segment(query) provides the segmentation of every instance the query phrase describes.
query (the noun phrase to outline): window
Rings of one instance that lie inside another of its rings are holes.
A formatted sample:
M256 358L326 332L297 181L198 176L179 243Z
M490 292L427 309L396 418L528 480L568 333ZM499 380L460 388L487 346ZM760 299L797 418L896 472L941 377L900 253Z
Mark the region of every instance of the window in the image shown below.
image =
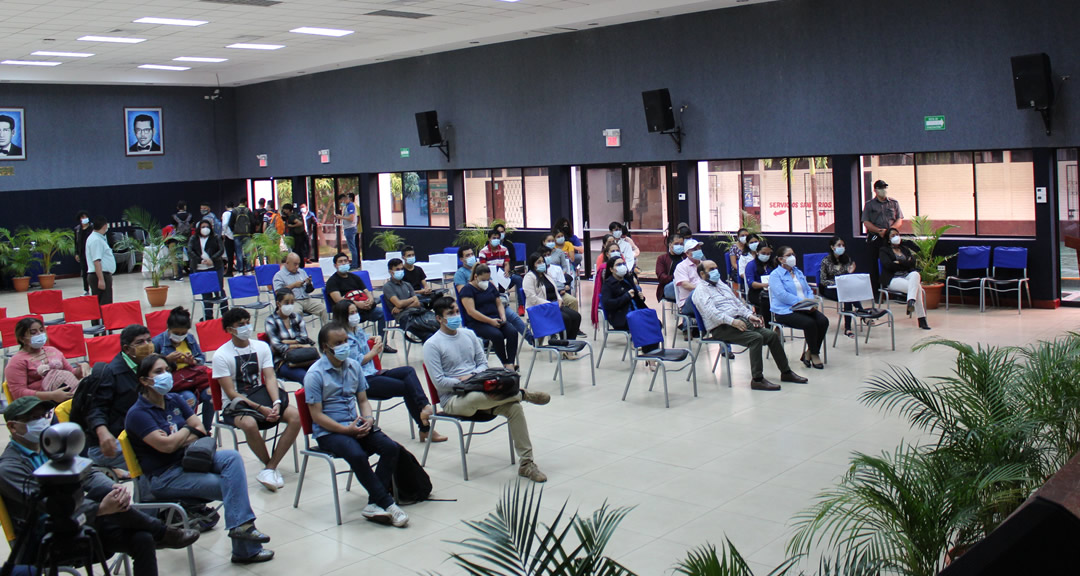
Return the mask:
M995 151L962 151L862 156L863 177L862 181L864 202L871 199L873 183L878 180L887 181L889 197L898 200L905 218L901 231L910 232L910 218L919 215L929 216L936 225L951 224L958 227L947 232L952 235L1029 236L1035 235L1034 170L1031 150L999 150Z
M831 162L827 157L699 161L699 227L704 231L716 232L727 231L732 232L745 225L752 219L758 223L763 232L794 232L829 233L834 229L833 190Z
M495 219L502 219L510 226L516 228L547 229L551 226L549 198L548 171L546 167L529 168L509 168L489 170L465 170L465 217L467 225L486 227Z
M380 225L388 226L449 227L449 214L447 198L448 190L447 173L442 171L425 172L381 173L378 178Z

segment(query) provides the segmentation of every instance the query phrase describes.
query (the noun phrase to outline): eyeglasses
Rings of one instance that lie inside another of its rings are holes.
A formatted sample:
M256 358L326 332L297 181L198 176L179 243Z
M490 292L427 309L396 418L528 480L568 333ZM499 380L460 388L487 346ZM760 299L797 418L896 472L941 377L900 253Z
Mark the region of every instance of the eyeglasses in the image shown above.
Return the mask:
M149 128L141 129L136 128L135 131L136 134L149 134L153 133L153 128Z

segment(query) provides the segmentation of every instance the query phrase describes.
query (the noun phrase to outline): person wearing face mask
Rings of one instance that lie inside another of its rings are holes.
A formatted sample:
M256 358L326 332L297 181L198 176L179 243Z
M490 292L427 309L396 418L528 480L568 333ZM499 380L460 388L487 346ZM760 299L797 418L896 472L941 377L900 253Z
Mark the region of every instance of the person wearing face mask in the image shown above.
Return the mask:
M753 233L747 235L746 250L738 257L735 269L739 281L734 289L738 290L738 285L742 283L746 277L746 268L748 264L756 259L758 254L757 252L765 243L763 238L757 234Z
M526 299L526 307L536 306L549 302L560 302L560 311L565 326L567 339L576 339L582 335L580 331L581 316L577 309L577 301L574 297L567 294L561 294L556 284L548 274L549 266L541 252L537 252L530 255L527 260L528 271L523 280L523 289ZM574 359L576 355L568 354L567 358Z
M903 221L904 216L898 201L887 196L888 184L882 180L878 180L873 183L874 197L865 203L861 216L861 221L867 232L866 238L873 254L878 254L881 249L888 246L888 229L893 228L899 229ZM876 288L879 284L879 274L877 266L871 266L870 273L872 282ZM880 286L887 286L887 283L881 283Z
M221 236L222 230L222 225L221 221L211 210L209 202L203 201L200 205L200 209L199 220L209 220L212 224L213 236Z
M89 371L84 367L70 365L59 350L47 344L48 340L45 327L41 321L33 317L24 317L16 323L14 331L19 350L8 361L5 371L5 376L12 398L32 396L58 404L71 399L79 382Z
M77 263L82 264L85 257L86 242L93 230L88 212L84 210L80 210L77 214L78 223L74 228L76 247L74 256ZM89 295L90 291L88 271L85 266L80 266L80 272L83 284L83 295Z
M382 306L375 300L370 288L359 275L350 272L351 263L347 254L339 252L334 258L336 272L326 282L325 291L329 296L331 302L335 303L343 299L347 299L356 302L364 322L374 322L376 326L376 332L380 337L384 334L386 324ZM384 348L386 353L394 354L398 351L388 345Z
M121 350L103 370L97 387L86 408L84 429L88 431L86 442L88 447L87 456L98 465L112 468L120 477L127 477L126 464L116 438L124 428L124 419L128 410L137 400L139 386L136 374L140 361L154 353L154 347L149 330L141 324L132 324L122 330L120 336Z
M676 301L674 278L675 267L685 258L684 238L677 234L670 234L667 240L668 250L659 256L656 261L655 272L658 282L656 293L656 297L658 301L666 299L672 302Z
M769 274L776 269L777 263L773 258L773 249L762 241L756 248L756 255L754 259L746 264L745 272L746 294L747 301L754 305L757 314L763 318L769 318L771 313L769 296L765 293Z
M829 242L829 253L822 261L819 272L818 283L820 293L823 297L834 301L838 300L835 284L837 276L854 273L856 267L855 263L846 252L846 243L842 238L835 236ZM844 334L854 339L855 335L851 329L851 316L844 316ZM858 302L848 302L843 305L844 312L850 312L855 309L863 310L862 304Z
M488 234L488 242L480 250L477 256L480 263L486 264L491 268L501 268L509 279L510 276L510 266L511 262L509 252L506 246L502 245L504 233L499 232L498 229L492 229Z
M285 381L302 382L307 369L317 358L315 343L307 335L306 326L291 290L285 288L275 291L275 312L266 318L264 328L272 350L277 377Z
M792 371L779 335L774 331L766 328L764 319L756 314L722 279L716 263L710 260L704 260L697 265L698 276L703 281L693 293L692 301L711 337L733 344L747 346L751 367L751 389L762 391L779 391L781 386L765 379L763 371L762 348L768 346L775 364L780 371L782 382L805 383L809 380Z
M281 461L290 451L300 430L300 421L297 409L289 404L289 394L279 387L270 346L256 338L247 309L233 308L224 314L221 320L223 329L232 337L214 353L212 377L217 380L221 388L226 405L220 420L242 430L253 453L265 468L256 475L257 481L272 492L284 487L285 481L277 469ZM261 431L278 428L274 452L269 452ZM286 424L284 430L277 427L282 423ZM292 294L284 291L283 299Z
M97 531L106 557L93 559L99 562L118 552L132 556L134 576L154 576L158 574L156 548L186 548L199 538L198 530L168 528L159 520L130 507L130 496L122 485L116 484L97 468L91 468L87 476L80 481L83 500L78 512L84 516L86 524ZM13 523L15 533L22 535L29 532L23 558L30 564L37 558L39 543L45 534L43 502L38 503L40 514L28 514L39 489L39 482L32 472L48 460L40 448L40 439L45 430L50 427L53 404L34 397L23 397L12 402L3 412L11 440L0 456L0 493ZM28 516L37 520L29 524L24 523Z
M692 311L688 303L690 296L700 283L700 279L697 269L698 264L704 260L703 243L692 238L684 241L686 258L675 267L674 280L676 287L676 304L681 313L688 315L692 318ZM697 336L698 328L694 327L691 336ZM680 327L681 330L685 331L685 327Z
M308 291L314 290L311 279L306 270L301 266L302 258L297 252L290 252L286 257L281 268L274 275L272 285L275 292L282 289L287 289L292 291L297 309L304 314L318 316L320 320L320 326L328 321L328 317L325 305L322 298L311 297Z
M607 263L612 258L621 257L621 253L612 236L608 235L604 237L603 245L604 247L598 261L594 278L593 297L591 312L591 320L594 327L594 335L599 322L599 309L603 282L605 278L605 274Z
M402 528L407 526L410 517L396 504L392 495L393 477L400 452L399 445L377 427L367 393L368 385L359 360L352 357L346 327L335 321L321 328L318 337L318 345L322 356L310 369L304 381L305 400L310 410L313 428L312 434L321 449L347 461L358 481L368 493L368 504L360 513L367 520ZM375 471L370 468L369 457L376 454L380 457Z
M468 284L472 274L472 271L478 261L472 248L464 246L458 248L457 255L460 265L454 274L453 283L456 291L459 292L464 286Z
M745 228L740 228L736 233L734 240L730 245L727 252L728 270L742 270L743 266L739 265L740 261L750 250L747 245L749 237L749 231ZM735 289L738 290L738 282L736 282ZM740 273L739 277L744 276Z
M188 245L189 267L191 272L213 271L217 274L219 282L223 287L224 279L224 246L219 236L213 233L213 222L207 218L203 218L196 228L196 232L189 240ZM224 289L206 295L203 303L205 320L212 319L214 315L214 300L221 300L218 304L220 313L224 314L228 307Z
M608 253L609 247L616 244L614 237L610 234L605 234L601 240L601 248L597 257L594 269L599 278L599 268L605 264L609 258Z
M776 321L785 326L803 330L807 349L800 358L805 366L823 370L824 366L819 356L820 349L828 330L829 320L816 306L806 306L807 301L815 298L814 294L806 280L803 272L796 267L797 260L791 247L783 246L776 251L779 265L769 276L769 296L771 309Z
M605 269L605 277L601 291L601 300L606 321L617 330L628 330L627 316L630 311L647 308L647 304L639 286L631 275L624 260L620 256L611 259ZM649 352L659 348L659 343L641 348L643 352Z
M554 256L555 250L543 244L535 253L543 259L544 265L544 273L549 281L556 287L559 304L577 312L579 305L577 298L572 295L572 287L573 275L565 273L564 269L558 264L559 260ZM563 258L563 263L569 263L569 258ZM526 270L528 273L528 263L526 263Z
M516 359L518 340L518 333L507 321L503 304L490 280L491 274L488 265L480 263L473 268L471 282L460 290L459 299L464 310L464 324L478 336L490 342L496 355L507 370L517 370Z
M558 266L563 276L557 284L563 285L568 287L568 291L572 289L575 278L573 261L562 249L566 241L560 242L554 233L546 235L543 244L543 248L551 253L545 254L547 267Z
M370 398L378 400L400 398L404 401L406 408L419 430L419 440L426 443L430 434L432 442L443 442L447 440L446 436L436 433L430 433L430 417L435 412L420 382L415 369L410 366L387 369L376 368L375 359L380 356L383 350L383 344L380 338L374 337L369 344L369 337L362 327L359 312L354 303L350 301L343 301L334 305L332 317L333 321L345 327L351 352L350 357L360 362L361 368L368 385Z
M543 406L550 402L550 395L541 391L522 390L520 394L502 398L493 398L482 392L470 392L464 395L454 394L454 386L469 379L474 375L488 369L487 360L488 356L476 334L462 325L462 315L457 304L452 298L442 296L432 304L441 329L424 343L424 365L439 396L439 403L446 414L470 417L481 411L487 411L497 416L505 416L519 461L518 475L536 482L545 482L547 478L533 460L533 449L521 401Z
M412 285L405 281L405 274L404 263L401 259L393 258L387 264L390 279L383 285L382 292L386 299L388 305L392 306L392 313L395 319L403 312L412 308L422 308L422 304Z
M109 222L105 216L100 215L94 217L92 223L93 231L87 239L85 249L85 264L90 282L90 292L98 298L99 306L113 303L113 276L116 270L115 256L106 236L109 228ZM99 325L101 320L93 320L91 325Z
M555 222L552 232L556 234L557 238L561 236L564 240L563 250L567 255L572 257L575 268L579 267L582 263L585 251L585 247L582 241L577 235L573 233L570 221L567 217L562 217Z
M167 330L153 337L154 352L164 356L174 367L173 374L174 384L173 389L194 411L198 403L202 403L202 421L206 430L211 429L214 415L214 409L209 389L212 371L206 364L206 359L192 331L192 322L190 313L184 307L176 307L170 311L167 321Z
M409 245L402 247L402 255L404 263L404 269L403 280L412 286L422 303L429 303L433 295L437 292L428 285L426 274L423 268L416 265L417 259L415 248Z
M138 370L139 398L126 414L125 427L133 450L143 471L143 481L154 495L164 501L178 501L185 499L212 501L220 500L223 504L227 533L232 545L232 563L249 564L270 561L274 556L273 551L261 547L271 538L254 527L256 518L250 506L245 468L242 457L235 450L217 449L210 472L186 472L182 464L185 448L197 440L207 436L207 432L186 402L172 391L173 381L168 362L163 356L152 354L140 362Z
M881 285L891 291L903 293L907 295L907 316L911 317L913 312L918 320L919 327L925 330L930 330L926 317L925 292L922 286L921 279L914 253L910 247L904 245L898 229L890 228L886 232L888 244L879 249L879 258L881 265Z
M617 222L611 222L609 225L609 231L615 239L622 257L630 270L635 270L637 260L640 254L640 250L632 238L628 229L624 224Z

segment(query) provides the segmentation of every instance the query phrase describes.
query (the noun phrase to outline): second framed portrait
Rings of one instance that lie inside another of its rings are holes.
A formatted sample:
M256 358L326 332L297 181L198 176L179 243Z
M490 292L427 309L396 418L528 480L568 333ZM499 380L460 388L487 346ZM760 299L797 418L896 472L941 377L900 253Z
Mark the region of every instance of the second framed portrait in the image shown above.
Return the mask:
M24 108L6 107L0 107L0 161L11 160L26 160L25 112Z

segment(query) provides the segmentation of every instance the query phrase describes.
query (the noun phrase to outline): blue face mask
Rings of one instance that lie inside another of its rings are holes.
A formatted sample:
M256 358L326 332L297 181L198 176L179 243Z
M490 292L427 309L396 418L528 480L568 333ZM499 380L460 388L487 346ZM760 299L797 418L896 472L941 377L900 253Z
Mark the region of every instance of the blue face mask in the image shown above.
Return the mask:
M545 263L541 263L536 266L536 271L542 273L546 272L547 266Z
M764 262L768 262L770 260L771 256L770 254L759 254L758 256L758 260L764 263Z
M834 249L834 253L838 256L842 256L845 252L846 250L845 246L841 245L840 246L836 246Z
M683 254L685 251L685 246L681 244L678 244L673 246L673 250L674 254L679 255Z
M618 264L615 268L615 272L619 277L623 277L627 274L628 270L626 264Z
M475 256L468 256L465 261L465 265L470 268L474 266L475 266L476 262L477 261Z
M554 249L556 245L556 243L554 242L549 242L545 243L545 246L550 249Z
M565 244L565 238L561 237L557 238L556 239L556 243L559 244Z
M403 279L404 275L404 271L402 270L395 270L393 273L393 279L399 281Z
M545 256L545 263L550 264L552 261L552 257L550 256Z
M501 232L499 236L500 236L500 240L505 238L506 235L505 232Z
M691 257L695 260L699 261L704 259L704 255L702 250L696 250L691 253Z
M491 246L496 247L497 247L501 244L501 240L498 238L494 238L490 240L490 242Z
M721 278L721 275L718 269L714 268L714 269L710 270L708 277L709 282L715 284L719 282Z
M416 261L416 257L414 256L410 256L405 259L405 261L409 266L414 265Z
M172 390L174 382L172 373L164 372L154 376L152 386L155 391L163 395L168 393Z
M349 264L344 264L337 267L337 270L339 273L346 274L349 272L350 268Z
M335 358L340 361L346 361L350 356L351 348L348 342L346 342L336 346L331 350Z
M457 330L461 327L462 319L460 315L455 315L446 317L447 324L447 328L453 331Z

